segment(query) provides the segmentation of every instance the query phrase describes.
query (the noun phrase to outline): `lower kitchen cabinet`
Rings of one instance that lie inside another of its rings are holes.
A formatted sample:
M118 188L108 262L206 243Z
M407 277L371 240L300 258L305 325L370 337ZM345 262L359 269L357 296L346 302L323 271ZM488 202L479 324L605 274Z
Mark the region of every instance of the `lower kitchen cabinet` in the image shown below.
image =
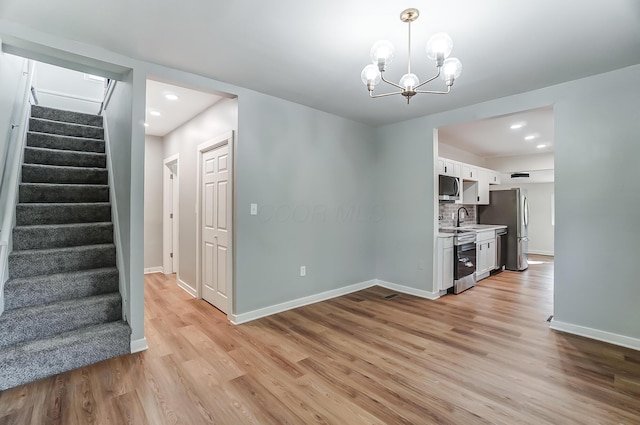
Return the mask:
M453 286L453 278L454 254L453 237L438 237L437 276L437 290L445 291Z
M491 231L477 232L476 241L476 253L477 257L476 262L476 282L489 276L490 272L496 268L496 241L495 230L489 230Z

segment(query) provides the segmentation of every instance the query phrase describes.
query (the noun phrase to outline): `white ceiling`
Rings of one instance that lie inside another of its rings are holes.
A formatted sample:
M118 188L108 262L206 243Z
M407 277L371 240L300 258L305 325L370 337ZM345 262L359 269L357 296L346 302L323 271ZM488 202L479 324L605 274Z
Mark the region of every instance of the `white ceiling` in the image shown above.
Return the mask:
M1 0L0 17L54 35L94 45L132 57L181 69L276 96L373 125L395 122L493 99L640 63L640 2L636 0L538 0L534 1L478 0L389 1L385 0L316 1L282 0L267 2L263 0L185 0L181 1L133 0L89 1ZM447 31L454 40L453 54L463 62L463 73L448 96L417 95L408 106L400 96L371 100L360 80L360 72L369 60L369 50L374 41L387 37L396 47L396 59L389 67L388 78L397 81L405 69L407 27L397 17L407 7L419 7L421 15L413 26L413 70L423 80L435 70L424 58L424 46L428 37L437 31Z
M155 136L164 136L200 113L217 102L222 99L222 97L212 94L152 80L147 80L146 91L146 123L145 134ZM173 94L179 98L176 100L170 100L165 97L168 94ZM160 115L151 115L152 112L160 113Z
M440 143L444 143L483 158L506 156L513 156L553 152L554 134L553 107L547 107L476 121L438 128L438 139ZM513 124L522 124L521 129L510 129ZM530 140L525 140L526 136L535 136ZM545 145L544 149L536 147L540 145Z

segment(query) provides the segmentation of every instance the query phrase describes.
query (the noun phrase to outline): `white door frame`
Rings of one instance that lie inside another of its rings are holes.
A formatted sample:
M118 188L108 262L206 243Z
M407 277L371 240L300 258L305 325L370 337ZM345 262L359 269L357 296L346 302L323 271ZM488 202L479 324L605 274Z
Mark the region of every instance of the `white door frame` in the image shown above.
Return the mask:
M174 155L164 159L163 176L163 271L165 274L178 273L178 243L179 237L178 230L179 216L177 207L179 198L179 190L171 196L169 196L172 192L173 188L179 188L179 170L175 177L176 181L174 186L170 177L172 173L170 167L175 163L179 168L179 154ZM172 221L169 216L172 210L174 215ZM173 260L169 255L173 251ZM173 201L173 206L170 202Z
M230 131L219 136L213 138L198 145L197 150L197 160L198 164L197 175L196 208L196 220L197 224L196 239L196 290L198 299L203 299L202 292L203 292L202 283L202 267L201 269L202 257L201 237L202 231L201 215L202 203L201 195L202 185L202 168L203 170L202 157L203 153L227 144L229 153L229 163L231 168L229 174L229 189L231 192L232 201L228 203L228 216L230 220L229 227L231 234L229 238L229 244L228 248L229 252L227 268L228 272L227 276L229 292L229 311L227 314L228 319L235 313L233 277L234 251L233 247L234 239L234 224L233 220L234 198L234 179L235 175L234 152L234 132Z

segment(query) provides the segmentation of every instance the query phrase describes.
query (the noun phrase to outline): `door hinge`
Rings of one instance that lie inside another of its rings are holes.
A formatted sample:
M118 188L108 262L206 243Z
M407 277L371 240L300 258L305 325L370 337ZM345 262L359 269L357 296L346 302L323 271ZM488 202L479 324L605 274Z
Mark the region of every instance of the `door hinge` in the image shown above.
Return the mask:
M170 179L174 179L174 175L172 174L170 174Z
M168 254L170 255L170 258L173 258L173 253Z
M173 213L170 213L169 215L169 219L170 217L172 220L173 216Z

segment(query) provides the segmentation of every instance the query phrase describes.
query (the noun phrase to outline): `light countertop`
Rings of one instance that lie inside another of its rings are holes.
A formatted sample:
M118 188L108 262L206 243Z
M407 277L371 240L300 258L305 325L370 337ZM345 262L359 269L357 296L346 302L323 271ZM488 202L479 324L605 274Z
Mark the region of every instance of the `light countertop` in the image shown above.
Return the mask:
M502 229L508 226L504 225L480 224L470 224L466 225L463 225L459 227L443 227L440 229L453 230L465 230L477 232L487 231L494 230ZM445 238L455 236L451 233L445 233L439 232L437 237Z

